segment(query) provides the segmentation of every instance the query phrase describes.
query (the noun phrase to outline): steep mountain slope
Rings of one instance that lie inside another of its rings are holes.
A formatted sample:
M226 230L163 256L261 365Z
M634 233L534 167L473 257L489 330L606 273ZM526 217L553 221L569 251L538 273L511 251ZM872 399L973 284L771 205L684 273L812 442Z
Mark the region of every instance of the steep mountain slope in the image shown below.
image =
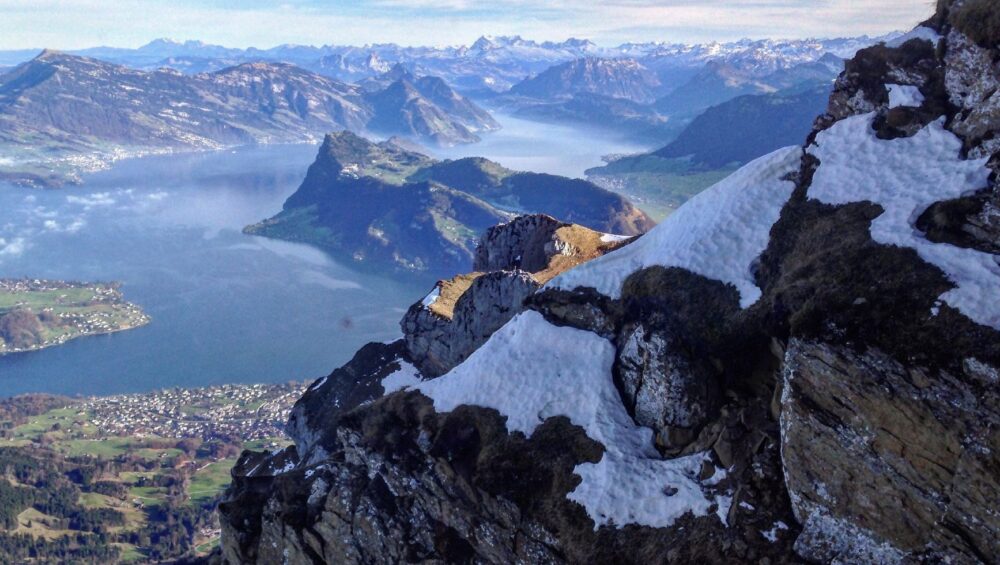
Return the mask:
M447 144L476 141L474 132L498 127L489 115L432 78L420 78L430 98L394 87L382 92L367 92L285 63L248 63L211 73L188 76L170 70L144 72L91 59L48 51L0 77L0 136L5 154L20 151L39 154L79 151L147 150L211 148L237 144L316 140L321 133L336 129L362 130L372 126L388 132L412 135Z
M693 196L724 178L739 166L784 146L797 143L807 135L815 118L826 106L832 83L812 82L812 88L798 87L772 94L742 96L710 108L686 125L665 147L648 154L615 156L606 159L608 164L586 170L588 180L629 198L658 219L667 216Z
M613 98L622 98L641 103L647 103L655 100L660 84L658 78L633 59L604 59L589 57L554 66L534 77L524 80L510 89L511 94L542 99L549 99L572 96L579 93L596 94Z
M558 214L600 230L633 235L653 227L651 220L626 200L584 181L531 173L518 173L486 160L473 158L439 163L392 140L378 145L348 132L328 135L302 185L285 203L281 214L245 229L246 233L314 244L372 269L389 267L434 278L447 277L470 269L477 238L489 227L525 211Z
M683 124L676 123L659 113L650 105L637 103L623 98L614 98L596 94L580 93L567 99L541 100L526 98L499 98L492 101L519 117L543 122L577 124L592 129L604 129L628 134L633 141L649 140L654 143L662 143L670 139L682 128Z
M715 168L734 163L745 163L785 146L797 143L810 132L814 118L824 110L833 84L822 83L800 93L792 94L780 93L739 97L708 109L689 124L674 141L652 154L664 158L690 158L694 164L704 167Z
M654 105L656 110L666 115L693 117L705 109L739 96L774 92L776 88L766 83L762 77L746 72L733 66L717 63L709 63L706 67L687 82L662 98L658 99Z
M382 89L373 91L368 97L376 115L367 127L378 133L412 135L432 140L438 144L471 143L481 140L475 133L499 129L500 125L488 113L454 91L440 78L427 76L418 78L398 66L381 77L389 84ZM380 84L372 81L367 86Z
M1000 485L1000 265L997 261L1000 74L1000 34L962 15L993 0L940 1L936 16L897 48L878 46L864 50L848 63L805 146L786 147L750 163L634 242L562 273L522 303L524 309L444 376L421 375L405 341L367 346L351 363L316 383L301 399L289 424L297 446L278 453L244 453L222 509L223 557L230 562L394 562L407 560L573 563L811 562L818 563L992 563L1000 553L1000 521L994 504ZM490 255L505 257L503 247L534 237L505 238ZM484 317L503 300L481 306Z
M414 180L427 180L448 185L490 202L499 207L512 212L530 211L547 214L603 232L626 235L638 235L650 229L655 225L645 214L622 197L583 180L541 173L511 171L483 158L466 158L437 163L415 172L410 178Z

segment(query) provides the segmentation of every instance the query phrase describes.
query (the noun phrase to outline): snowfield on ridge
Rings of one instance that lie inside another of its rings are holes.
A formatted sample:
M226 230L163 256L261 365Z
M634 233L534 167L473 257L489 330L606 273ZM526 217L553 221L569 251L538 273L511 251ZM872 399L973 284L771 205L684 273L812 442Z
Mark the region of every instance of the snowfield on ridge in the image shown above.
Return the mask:
M760 298L761 292L755 283L751 271L752 262L767 248L770 230L794 190L794 183L785 177L798 171L803 153L801 147L791 146L776 151L749 163L725 179L695 196L655 228L626 247L580 266L553 279L546 288L568 290L589 287L611 298L619 298L625 279L636 271L653 266L678 267L709 278L732 284L740 291L742 307L747 308Z

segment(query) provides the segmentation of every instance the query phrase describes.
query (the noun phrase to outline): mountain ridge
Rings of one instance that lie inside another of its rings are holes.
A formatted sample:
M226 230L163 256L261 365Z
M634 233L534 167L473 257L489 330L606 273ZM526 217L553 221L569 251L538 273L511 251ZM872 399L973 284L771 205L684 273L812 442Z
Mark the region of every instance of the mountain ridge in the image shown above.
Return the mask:
M287 199L280 214L244 229L245 233L311 243L368 268L390 268L420 276L442 279L468 270L473 261L477 238L489 227L526 212L557 214L600 231L614 231L633 236L652 227L652 220L625 199L585 181L535 173L514 172L480 157L440 162L390 141L375 144L347 131L327 135L300 188Z
M423 77L415 80L427 85L434 102L415 90L396 104L384 90L370 92L284 62L249 62L208 73L185 75L169 69L147 72L83 57L47 50L31 61L0 76L0 139L11 162L43 167L55 158L79 153L94 159L113 158L116 153L174 150L211 149L244 144L307 142L319 141L327 131L339 129L362 131L372 128L386 135L407 135L444 145L478 142L478 133L500 127L489 114L442 83Z

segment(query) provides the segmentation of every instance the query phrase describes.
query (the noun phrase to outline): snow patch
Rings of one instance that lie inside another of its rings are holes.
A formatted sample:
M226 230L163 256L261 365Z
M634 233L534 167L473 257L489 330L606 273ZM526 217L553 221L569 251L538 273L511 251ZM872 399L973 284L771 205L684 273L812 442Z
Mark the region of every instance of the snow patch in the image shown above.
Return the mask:
M776 543L778 536L778 532L784 530L789 530L788 525L783 522L779 520L780 521L775 522L770 530L766 532L761 532L761 535L771 543Z
M720 496L716 499L718 506L716 512L717 516L723 524L727 527L729 526L728 519L729 512L732 505L733 499L731 496Z
M620 527L632 523L665 528L687 512L704 517L715 505L722 507L726 501L704 493L697 479L707 454L698 453L670 460L663 460L654 447L652 430L636 425L625 409L610 376L616 350L608 340L586 331L550 325L538 312L529 311L520 314L497 332L462 364L440 378L424 382L415 387L433 400L436 411L449 412L461 405L473 405L496 409L507 418L507 429L529 435L547 418L562 414L606 448L600 463L581 463L574 470L583 481L567 498L582 505L598 527L605 525Z
M428 308L432 305L439 299L440 295L440 286L435 286L435 288L427 295L422 299L422 304L424 308Z
M794 190L794 183L783 178L799 169L803 149L796 147L787 147L753 161L719 183L695 196L655 228L632 244L562 274L548 283L547 288L570 290L581 287L590 287L611 298L619 298L624 280L635 271L652 266L680 267L700 275L735 285L740 294L742 307L749 307L760 298L761 292L754 282L751 272L751 264L767 247L771 226L778 220L781 209Z
M600 241L604 243L613 243L623 241L629 239L634 236L629 236L619 235L606 233L601 235Z
M924 102L925 99L918 86L891 84L886 85L889 92L889 97L890 101L889 106L890 109L900 107L920 107Z
M990 171L986 166L987 159L961 160L962 141L944 128L942 120L929 124L912 137L889 140L879 140L871 126L874 113L846 118L818 135L815 143L807 150L821 161L808 193L810 197L825 203L837 205L870 200L886 210L871 223L871 236L877 243L913 248L922 259L940 268L956 286L938 298L978 323L1000 330L1000 267L992 254L929 241L914 227L916 219L931 205L938 201L958 198L986 187Z
M895 48L900 46L913 39L923 39L937 45L942 38L940 34L931 28L924 26L920 26L907 33L887 42L887 46Z
M419 371L411 363L401 360L399 361L400 369L383 378L381 382L385 395L404 389L415 387L421 383L422 381Z

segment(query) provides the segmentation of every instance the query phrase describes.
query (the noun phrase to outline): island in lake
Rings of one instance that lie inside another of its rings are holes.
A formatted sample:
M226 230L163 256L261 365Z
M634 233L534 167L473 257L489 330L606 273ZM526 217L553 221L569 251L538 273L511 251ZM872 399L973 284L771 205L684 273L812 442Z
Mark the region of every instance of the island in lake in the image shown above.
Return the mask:
M62 344L69 340L83 336L106 334L135 328L149 323L150 318L139 306L125 301L120 290L120 283L89 283L28 279L0 279L0 355L18 352L31 351Z

